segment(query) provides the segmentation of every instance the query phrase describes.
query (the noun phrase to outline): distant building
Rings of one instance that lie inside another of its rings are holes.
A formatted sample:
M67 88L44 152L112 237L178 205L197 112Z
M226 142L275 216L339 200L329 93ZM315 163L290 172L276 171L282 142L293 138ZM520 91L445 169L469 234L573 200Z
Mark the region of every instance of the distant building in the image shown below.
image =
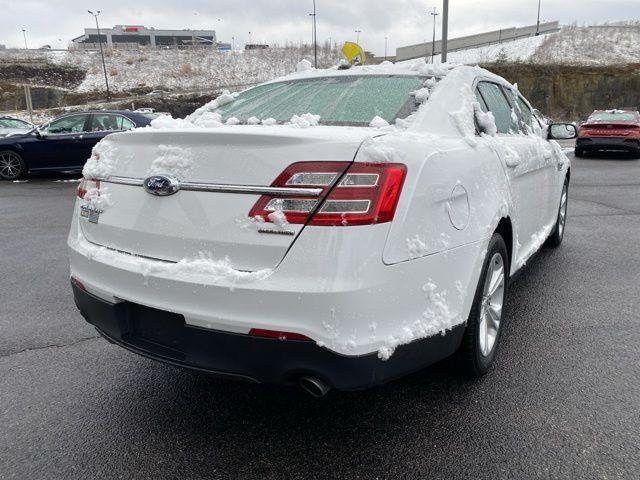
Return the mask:
M6 46L2 44L0 44L0 50L5 50L6 48Z
M126 45L157 46L161 47L165 46L206 45L217 45L216 31L212 30L164 30L135 25L118 25L110 29L100 29L100 37L102 42L110 46ZM79 46L97 45L99 41L98 30L94 28L88 28L83 35L73 39L72 42Z
M245 50L255 50L268 49L269 47L269 45L265 44L246 44L245 46Z

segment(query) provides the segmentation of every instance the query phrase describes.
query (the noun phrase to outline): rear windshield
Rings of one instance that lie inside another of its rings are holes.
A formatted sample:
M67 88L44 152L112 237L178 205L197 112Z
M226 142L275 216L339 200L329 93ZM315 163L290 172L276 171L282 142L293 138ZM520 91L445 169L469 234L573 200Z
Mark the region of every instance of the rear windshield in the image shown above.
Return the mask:
M9 128L24 129L28 129L32 127L27 123L17 119L4 119L0 118L0 128Z
M287 81L259 86L241 93L234 102L221 107L215 111L221 114L224 121L235 116L242 124L253 117L263 120L272 118L281 123L287 122L295 115L312 114L321 116L320 124L329 125L368 126L377 115L390 123L399 118L407 118L418 106L411 93L421 88L425 79L417 76L340 76Z
M638 120L638 115L631 112L598 112L593 114L589 117L589 121L602 122L630 121L629 122Z
M153 120L161 116L162 115L161 113L149 112L145 112L143 113L137 113L141 116L150 120Z

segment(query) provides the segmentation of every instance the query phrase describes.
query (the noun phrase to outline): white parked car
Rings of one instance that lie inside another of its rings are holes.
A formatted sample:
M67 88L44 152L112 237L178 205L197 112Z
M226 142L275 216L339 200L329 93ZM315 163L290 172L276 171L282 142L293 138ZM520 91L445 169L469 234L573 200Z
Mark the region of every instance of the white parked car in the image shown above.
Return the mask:
M80 185L69 239L72 283L79 311L108 340L142 355L182 367L270 383L299 383L309 392L322 396L328 389L353 390L381 384L458 353L471 375L485 374L495 358L504 319L502 310L510 279L542 245L560 246L564 232L571 164L553 139L575 137L575 127L564 124L541 127L528 102L505 80L477 67L435 67L422 63L305 71L235 94L227 93L182 121L161 116L147 128L109 136L95 147Z

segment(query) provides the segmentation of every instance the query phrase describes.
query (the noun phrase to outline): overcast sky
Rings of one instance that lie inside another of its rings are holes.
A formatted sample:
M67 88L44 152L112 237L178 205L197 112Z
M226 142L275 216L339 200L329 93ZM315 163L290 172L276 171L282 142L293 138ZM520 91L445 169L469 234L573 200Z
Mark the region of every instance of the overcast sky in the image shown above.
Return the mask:
M311 21L308 15L312 8L312 0L111 0L104 2L97 0L0 0L0 43L10 47L23 47L22 28L26 29L29 48L48 44L55 48L65 47L71 39L82 34L84 28L92 26L93 18L87 13L87 9L102 9L101 25L111 27L117 24L134 24L160 28L196 28L217 30L219 41L230 41L234 35L238 46L247 42L250 30L254 42L310 41L311 33ZM388 35L390 55L396 47L424 41L431 37L432 19L427 12L436 5L440 12L442 1L394 0L317 0L319 43L331 38L335 41L355 40L355 30L361 30L361 44L380 55L384 54L384 38ZM534 24L536 20L538 0L450 0L450 32L453 37L495 29ZM558 20L564 24L589 24L608 21L640 20L640 0L542 0L542 20Z

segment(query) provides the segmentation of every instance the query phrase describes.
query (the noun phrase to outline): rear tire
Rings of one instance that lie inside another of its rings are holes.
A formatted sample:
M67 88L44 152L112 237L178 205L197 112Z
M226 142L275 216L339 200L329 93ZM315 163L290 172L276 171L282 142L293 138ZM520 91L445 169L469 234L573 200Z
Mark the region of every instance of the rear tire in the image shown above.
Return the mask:
M477 378L482 376L489 372L495 359L501 334L502 316L504 302L507 296L509 276L509 258L506 245L501 235L494 234L488 247L479 282L459 353L463 369L466 375Z
M545 244L545 246L552 248L558 248L562 243L566 226L566 222L568 201L568 196L569 180L565 179L561 197L557 220L555 227Z
M27 172L27 166L23 159L15 152L11 150L0 151L0 178L7 180L16 180L24 176Z

